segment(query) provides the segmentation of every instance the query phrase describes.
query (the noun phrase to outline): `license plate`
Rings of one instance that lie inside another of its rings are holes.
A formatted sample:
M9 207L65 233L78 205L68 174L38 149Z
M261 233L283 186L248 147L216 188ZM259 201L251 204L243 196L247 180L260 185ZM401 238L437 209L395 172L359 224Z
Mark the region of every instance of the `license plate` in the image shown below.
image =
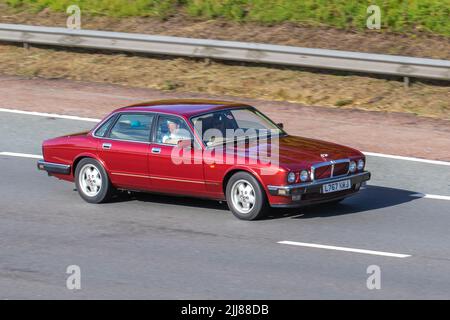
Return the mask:
M349 180L342 180L344 181L340 181L326 184L323 185L323 193L328 193L340 191L350 189L351 187L351 181Z

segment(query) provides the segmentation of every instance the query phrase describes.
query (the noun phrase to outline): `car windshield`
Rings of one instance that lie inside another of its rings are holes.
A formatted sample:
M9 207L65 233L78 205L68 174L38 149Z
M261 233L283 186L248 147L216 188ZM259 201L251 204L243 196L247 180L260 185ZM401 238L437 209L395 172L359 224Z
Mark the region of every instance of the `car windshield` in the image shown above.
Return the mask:
M259 137L264 137L278 135L285 135L285 132L282 130L269 119L256 110L249 108L243 108L241 109L227 109L204 114L191 119L197 133L202 139L206 146L214 146L241 139L253 139Z

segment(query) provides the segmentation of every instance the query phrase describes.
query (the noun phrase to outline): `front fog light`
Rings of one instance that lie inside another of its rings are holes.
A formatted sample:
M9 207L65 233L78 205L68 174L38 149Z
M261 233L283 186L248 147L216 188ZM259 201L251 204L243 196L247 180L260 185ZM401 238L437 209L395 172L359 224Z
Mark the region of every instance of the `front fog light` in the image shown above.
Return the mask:
M363 161L362 159L358 161L357 168L360 172L361 171L364 169L364 164L365 166L364 159Z
M302 172L301 170L300 176L300 180L303 182L307 181L309 177L309 174L307 170L303 170Z
M356 171L356 166L357 166L355 161L351 161L349 165L349 171L353 173L354 172Z
M296 174L294 172L290 172L288 175L288 183L294 183L296 179Z

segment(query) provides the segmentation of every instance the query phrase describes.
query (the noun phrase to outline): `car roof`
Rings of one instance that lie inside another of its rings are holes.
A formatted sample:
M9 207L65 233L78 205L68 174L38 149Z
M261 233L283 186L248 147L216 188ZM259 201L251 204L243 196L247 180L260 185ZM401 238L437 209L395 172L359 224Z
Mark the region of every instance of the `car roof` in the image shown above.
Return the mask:
M251 106L241 103L227 101L207 100L185 99L173 99L171 100L161 100L138 103L121 108L115 111L148 111L179 115L189 117L196 115L224 109L235 108L249 107Z

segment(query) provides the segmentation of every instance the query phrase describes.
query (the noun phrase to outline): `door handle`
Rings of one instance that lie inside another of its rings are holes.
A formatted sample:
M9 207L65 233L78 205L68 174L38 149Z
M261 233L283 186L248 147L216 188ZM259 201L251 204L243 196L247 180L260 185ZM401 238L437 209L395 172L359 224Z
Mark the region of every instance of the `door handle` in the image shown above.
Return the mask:
M102 148L107 150L111 149L112 145L111 143L103 143Z
M157 148L153 147L151 150L152 153L155 154L159 154L161 152L161 148Z

